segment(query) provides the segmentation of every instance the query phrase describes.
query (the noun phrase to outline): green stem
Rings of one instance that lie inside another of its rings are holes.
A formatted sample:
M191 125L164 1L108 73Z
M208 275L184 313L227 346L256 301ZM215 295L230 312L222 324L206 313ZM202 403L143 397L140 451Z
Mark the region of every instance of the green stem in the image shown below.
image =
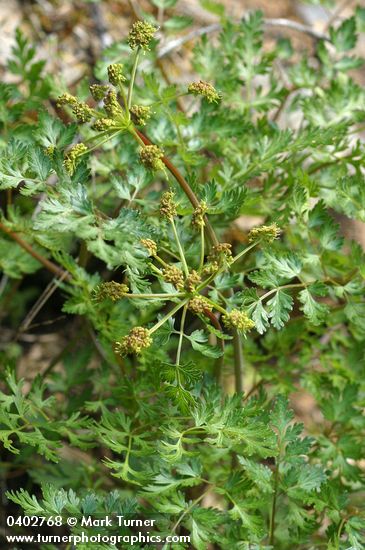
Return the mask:
M218 304L212 300L206 297L204 297L205 301L206 301L215 309L225 315L227 314L227 311L222 307Z
M162 251L169 255L177 260L181 259L177 256L177 255L173 253L169 250L166 248L161 246L160 249Z
M183 339L184 333L184 328L187 311L187 305L185 305L182 313L180 327L179 341L177 350L176 361L175 365L179 365L180 363L181 352Z
M274 548L275 536L275 520L277 504L277 500L279 485L279 477L280 475L279 470L281 462L284 449L283 448L283 440L280 434L278 434L278 445L279 451L278 455L275 460L274 489L272 502L272 506L270 515L269 538L269 544Z
M112 139L122 132L122 130L118 130L112 134L107 136L106 139L105 139L100 142L95 144L95 145L79 155L80 157L83 155L88 154L92 151L98 148L102 145L109 141L111 139Z
M184 518L208 493L211 489L212 488L209 488L204 492L187 507L181 515L173 527L171 532L175 534L176 530Z
M275 472L274 485L274 491L272 503L272 507L270 516L269 539L269 544L274 547L275 523L276 507L279 478L279 464L276 464Z
M105 130L96 134L85 140L82 142L86 145L91 142L98 138L103 137L108 135L110 137L112 132L116 131L115 130L115 128L113 128L111 129Z
M126 452L126 454L123 466L123 471L126 475L128 473L129 465L129 460L132 448L133 437L131 433L130 433L128 437L128 446Z
M184 300L178 304L155 325L149 330L150 334L154 333L157 330L170 318L180 309L185 305L186 305L189 299Z
M168 157L164 156L162 160L167 168L174 177L194 207L195 208L199 206L199 201L189 184L174 164L170 161ZM241 338L238 332L234 329L233 334L233 342L235 363L236 389L242 387L243 359L243 355ZM217 246L219 241L211 224L207 216L204 217L206 234L212 245ZM152 143L149 138L137 129L133 128L132 134L138 142L141 142L145 145L151 145ZM231 295L233 294L233 290L231 288Z
M210 276L197 287L197 291L201 290L210 284L218 275L227 270L226 266L223 267ZM255 246L258 244L254 243L242 251L236 256L235 256L231 262L231 266L234 263L250 250Z
M204 224L202 224L201 227L201 241L200 260L199 267L198 271L201 272L203 268L204 264L205 253L205 249L204 230Z
M171 216L170 220L172 227L174 235L178 248L180 257L186 277L188 277L189 273L188 267L186 261L182 247L176 228L173 218Z
M185 293L180 293L170 294L164 293L158 294L126 294L125 297L133 299L150 299L157 298L166 299L179 297L183 297Z
M141 146L144 147L145 145L145 143L141 138L139 134L133 126L131 126L130 131L132 135Z
M131 106L132 100L133 89L135 81L136 74L140 53L140 47L137 47L134 62L132 70L131 78L128 91L127 103L127 107L128 113Z
M128 103L125 91L122 83L120 81L118 86L120 94L122 98L125 110L126 113L129 118L130 116L129 110L128 106Z
M344 517L340 523L337 533L337 546L338 550L340 550L340 540L342 531L345 524L347 520L346 516L345 519Z
M155 266L154 264L150 263L149 266L153 272L154 271L158 276L162 277L163 275L162 271Z
M253 248L259 243L256 242L254 243L253 243L249 246L243 250L238 254L234 257L231 263L231 265L237 261L245 254Z
M198 286L196 290L198 291L202 290L212 282L215 278L220 272L221 271L217 271L217 272L211 275L204 281Z
M168 265L163 259L156 255L154 257L162 266L166 268L167 266L168 268Z
M207 287L211 290L215 290L216 291L218 295L225 304L228 304L228 300L227 299L221 291L217 290L214 286L210 285Z
M307 282L309 283L300 283L283 285L275 288L269 291L260 297L259 300L261 301L265 299L271 295L282 289L299 288L304 288L313 283L311 282Z
M188 183L181 173L174 164L170 161L168 157L164 156L162 160L166 167L174 177L182 189L193 206L196 208L200 205L199 199L198 199ZM219 242L213 228L210 223L207 216L204 217L205 225L205 229L208 237L213 245L218 245ZM132 134L138 142L147 145L151 145L152 143L150 139L137 129L133 128Z
M237 394L242 393L244 389L243 383L244 360L243 355L242 340L240 335L236 329L232 329L233 342L234 358L234 364L235 386L235 390Z

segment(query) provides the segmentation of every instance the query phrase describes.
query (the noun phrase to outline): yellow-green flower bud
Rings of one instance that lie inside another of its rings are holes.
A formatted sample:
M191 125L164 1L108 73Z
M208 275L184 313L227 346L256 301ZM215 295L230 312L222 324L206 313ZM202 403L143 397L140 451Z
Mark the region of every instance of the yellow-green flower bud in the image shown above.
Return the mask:
M178 290L182 290L184 287L184 278L183 273L180 269L173 265L169 265L171 266L168 266L162 270L164 280L169 283L173 284Z
M134 353L137 354L141 353L142 350L148 348L152 343L152 339L149 330L143 327L134 327L130 332L119 341L115 343L115 352L123 356Z
M213 246L210 253L208 257L208 262L217 262L220 266L224 263L230 263L231 259L232 259L231 244L227 243L220 243L217 245Z
M176 204L174 200L174 193L171 191L167 191L162 194L160 202L160 216L168 219L172 219L177 213L177 208Z
M164 165L161 159L163 158L164 154L162 150L158 146L154 145L145 145L140 151L139 156L141 163L147 168L155 171L160 169L164 169Z
M109 118L103 118L96 120L92 126L92 129L100 132L101 131L105 131L111 129L116 126L116 122L113 119Z
M89 87L92 97L97 101L99 101L103 99L107 92L108 92L109 88L107 85L94 84Z
M123 65L118 63L117 64L113 64L109 65L107 69L108 73L108 78L110 83L116 86L120 83L125 81L127 79L126 78L123 74Z
M194 292L197 286L198 286L201 281L201 277L197 271L195 270L191 270L191 271L186 279L185 284L185 288L189 293Z
M199 295L198 296L194 296L190 301L189 299L188 306L189 310L190 310L196 314L204 314L206 310L207 311L212 311L212 306L203 296Z
M139 126L144 126L148 120L151 116L151 111L150 107L146 106L137 105L133 105L130 109L130 112L133 123Z
M235 328L241 332L245 333L255 327L255 323L250 319L246 313L237 309L233 309L232 311L224 315L223 316L223 321L224 325L228 328Z
M52 158L54 154L55 150L55 146L53 145L51 145L45 148L45 152L48 156Z
M214 103L220 102L221 96L214 87L210 84L206 82L199 80L201 81L192 83L188 87L188 92L194 95L200 95L206 99L210 103Z
M88 121L92 118L93 114L92 110L85 102L81 102L75 97L68 93L64 93L58 98L57 102L57 106L60 107L64 105L68 105L72 107L72 111L78 121L83 123Z
M156 242L151 239L141 239L140 242L147 250L150 256L156 256L157 254L157 246Z
M79 101L73 106L72 111L73 113L79 122L83 123L87 122L92 118L93 114L93 112L91 108L84 102L79 102Z
M120 105L118 101L116 92L113 90L109 90L107 94L104 99L104 108L110 118L114 118L123 113Z
M266 227L265 225L251 229L248 236L248 239L250 243L258 241L259 242L269 244L271 243L280 236L281 230L277 225L278 224L274 223Z
M57 98L57 103L56 103L58 107L65 105L75 106L78 102L78 101L75 96L72 96L72 95L68 93L65 93L63 94Z
M204 265L204 268L202 272L203 277L211 276L219 270L219 266L218 262L214 261L210 261Z
M196 208L194 211L192 218L192 223L193 227L200 228L205 226L205 224L204 217L208 209L206 201L202 201Z
M80 143L75 145L69 150L65 156L64 161L64 165L67 172L71 175L73 174L81 156L86 153L89 149L82 143Z
M131 49L139 47L145 50L150 50L149 46L152 39L154 35L157 30L158 29L146 21L136 21L132 26L128 36L128 43Z
M99 302L104 300L108 298L114 302L124 297L130 291L127 285L115 282L114 280L109 282L105 282L100 284L94 291L94 299Z

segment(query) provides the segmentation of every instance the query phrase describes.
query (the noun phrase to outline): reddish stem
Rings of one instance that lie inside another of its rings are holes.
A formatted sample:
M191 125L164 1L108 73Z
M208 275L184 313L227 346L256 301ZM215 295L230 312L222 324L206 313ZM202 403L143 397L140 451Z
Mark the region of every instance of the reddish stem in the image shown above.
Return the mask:
M177 181L190 201L192 205L196 208L200 205L199 200L184 177L175 165L171 162L169 158L165 156L163 156L162 160L166 167L174 177ZM205 223L206 233L213 245L218 245L219 242L211 225L209 221L205 215ZM139 130L135 129L136 133L145 145L152 145L151 140Z

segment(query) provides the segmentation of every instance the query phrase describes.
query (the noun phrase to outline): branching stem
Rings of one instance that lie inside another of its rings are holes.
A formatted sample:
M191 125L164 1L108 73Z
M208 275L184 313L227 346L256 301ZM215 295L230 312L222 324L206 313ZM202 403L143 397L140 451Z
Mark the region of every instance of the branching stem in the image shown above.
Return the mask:
M131 78L128 90L127 103L127 111L129 112L130 107L131 107L133 91L135 80L138 63L140 54L140 48L139 46L136 50L135 57L132 70Z
M164 299L179 298L184 296L184 294L182 293L169 294L167 293L162 293L160 294L128 294L124 295L128 298L135 299L156 299L154 298L160 299Z
M188 183L183 176L176 166L170 161L168 157L164 156L162 160L166 167L174 177L192 204L196 209L199 205L199 201L195 194ZM213 245L218 245L219 242L215 234L214 230L209 221L205 215L205 227L207 235ZM133 133L134 137L138 136L139 140L138 141L145 145L151 145L152 143L150 139L137 129L134 129Z
M201 225L201 238L200 242L201 246L200 254L199 273L202 271L204 264L205 252L205 248L204 229L204 225Z
M187 264L182 246L180 241L174 221L172 217L170 219L174 235L178 248L180 257L185 275L186 275L187 278L189 274L189 272Z
M181 318L179 339L177 351L176 360L176 366L180 365L181 352L184 334L184 329L186 316L187 310L187 305L185 305L183 309Z
M154 333L156 331L170 318L185 305L187 304L188 300L189 299L185 299L174 307L174 308L159 321L149 330L150 334Z

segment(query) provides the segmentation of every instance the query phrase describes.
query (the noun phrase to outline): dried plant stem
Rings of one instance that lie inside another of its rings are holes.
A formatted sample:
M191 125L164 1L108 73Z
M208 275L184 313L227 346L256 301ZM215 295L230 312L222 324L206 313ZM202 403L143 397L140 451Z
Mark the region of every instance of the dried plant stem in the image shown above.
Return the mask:
M165 57L185 44L190 41L205 35L220 31L222 30L222 26L218 23L213 23L213 24L193 30L185 35L176 39L171 40L163 45L158 52L158 59ZM318 32L310 26L302 24L290 19L280 18L266 18L264 21L264 27L276 27L287 28L311 36L313 39L318 40L330 41L329 36L325 33Z
M42 308L56 290L60 282L65 279L67 273L65 270L62 275L58 278L56 278L51 281L38 299L27 314L21 323L14 340L17 340L20 334L26 331L30 326L33 320L37 315Z
M68 280L72 279L70 274L65 275L65 271L60 267L55 264L51 261L45 258L33 248L30 244L25 241L16 233L7 228L4 224L0 222L0 230L7 234L11 238L16 242L25 250L35 259L44 266L47 270L51 272L58 277Z

